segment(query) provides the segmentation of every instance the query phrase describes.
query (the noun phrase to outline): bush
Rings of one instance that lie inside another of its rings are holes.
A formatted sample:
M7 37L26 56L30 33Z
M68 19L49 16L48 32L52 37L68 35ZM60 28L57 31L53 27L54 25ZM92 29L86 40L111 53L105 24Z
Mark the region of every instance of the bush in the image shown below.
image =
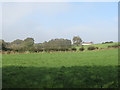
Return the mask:
M44 49L45 52L49 51L49 49Z
M113 46L108 46L108 48L111 48Z
M70 49L73 51L74 51L78 50L75 48Z
M87 48L89 49L87 50L95 50L97 48L93 46L91 46Z
M48 49L44 49L44 51L69 51L69 49L67 48L52 48ZM42 51L43 51L43 50L42 49Z
M120 45L110 45L112 46L108 46L108 48L119 48L120 46Z
M68 51L70 49L66 48L62 48L58 50L62 51Z
M6 51L6 54L11 54L11 51Z
M29 51L25 51L26 54L29 54L31 52Z
M80 51L84 51L85 50L84 47L79 48Z
M43 49L39 49L39 52L43 52L44 50Z
M97 46L96 49L99 49Z

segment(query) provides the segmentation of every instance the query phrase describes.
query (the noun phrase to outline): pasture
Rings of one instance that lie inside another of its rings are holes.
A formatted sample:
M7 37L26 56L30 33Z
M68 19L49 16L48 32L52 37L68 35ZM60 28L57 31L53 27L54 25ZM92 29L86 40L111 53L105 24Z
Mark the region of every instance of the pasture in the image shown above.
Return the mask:
M90 45L84 45L83 48L84 46L85 50L87 50L87 48L91 46L98 47L100 49L108 48L108 46L114 45L118 45L120 43L117 42L113 42L115 43L111 43L101 44L101 43ZM83 46L78 46L76 47L77 49L78 52L80 50L78 49Z
M102 50L98 51L98 50L93 51L77 52L67 52L43 53L38 53L20 54L2 55L2 60L3 78L3 88L51 88L111 88L115 87L114 88L118 87L118 49L116 48L117 49L112 49Z

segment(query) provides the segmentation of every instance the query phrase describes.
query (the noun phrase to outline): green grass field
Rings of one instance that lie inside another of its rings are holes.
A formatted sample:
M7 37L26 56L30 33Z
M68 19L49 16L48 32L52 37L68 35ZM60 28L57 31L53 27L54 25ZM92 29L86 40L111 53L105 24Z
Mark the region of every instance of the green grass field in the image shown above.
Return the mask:
M108 48L108 46L114 45L118 45L118 42L113 42L115 43L111 43L101 44L97 44L89 45L85 45L83 46L85 49L86 51L88 47L93 46L100 48ZM79 47L76 47L79 52L79 48L82 46L78 46Z
M61 52L51 53L37 53L31 54L33 53L29 54L19 54L7 55L3 55L3 63L2 61L3 67L8 66L23 66L27 67L31 66L38 67L59 67L63 66L67 67L76 66L83 66L88 65L86 66L98 65L102 66L111 65L117 65L118 63L118 49L112 49L108 50L94 51L78 52L63 52L59 53Z
M51 88L113 88L118 87L118 61L118 49L106 49L108 50L104 50L96 51L98 50L93 51L75 52L66 52L46 53L39 53L23 54L3 55L2 56L3 79L3 88Z

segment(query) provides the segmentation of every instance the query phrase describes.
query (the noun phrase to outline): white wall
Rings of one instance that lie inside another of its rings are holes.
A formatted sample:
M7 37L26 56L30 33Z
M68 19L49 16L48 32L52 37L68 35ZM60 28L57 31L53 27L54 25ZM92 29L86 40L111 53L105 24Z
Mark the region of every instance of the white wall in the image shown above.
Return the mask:
M92 45L90 44L81 44L84 45Z

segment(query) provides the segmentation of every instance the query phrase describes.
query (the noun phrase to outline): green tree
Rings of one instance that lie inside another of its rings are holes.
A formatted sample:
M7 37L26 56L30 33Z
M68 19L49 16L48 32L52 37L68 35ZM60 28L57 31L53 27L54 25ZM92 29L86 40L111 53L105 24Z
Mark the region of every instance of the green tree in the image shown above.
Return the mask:
M21 39L14 40L14 41L10 43L11 44L7 46L13 50L18 51L28 51L32 49L33 49L34 41L34 39L32 38L27 38L24 40L19 40Z
M32 46L34 47L34 51L38 52L39 51L43 51L44 50L44 46L43 43L36 43Z
M4 40L0 40L0 50L5 50L6 48L5 41Z
M26 38L23 42L24 50L31 50L33 47L34 43L34 39L32 38Z
M10 47L11 49L17 51L15 50L19 51L22 50L24 46L23 45L23 40L18 39L16 40L15 40L9 44L8 45L9 49Z
M73 45L79 46L81 44L82 40L79 36L74 36L73 39Z
M44 44L44 48L47 49L59 50L62 49L69 49L67 48L71 47L71 40L65 39L53 39L47 42L42 43Z
M11 50L9 47L10 43L3 41L5 40L0 40L0 50L5 50L3 51Z
M14 40L14 41L10 43L13 44L17 44L18 45L23 43L23 40L17 39L18 40Z

